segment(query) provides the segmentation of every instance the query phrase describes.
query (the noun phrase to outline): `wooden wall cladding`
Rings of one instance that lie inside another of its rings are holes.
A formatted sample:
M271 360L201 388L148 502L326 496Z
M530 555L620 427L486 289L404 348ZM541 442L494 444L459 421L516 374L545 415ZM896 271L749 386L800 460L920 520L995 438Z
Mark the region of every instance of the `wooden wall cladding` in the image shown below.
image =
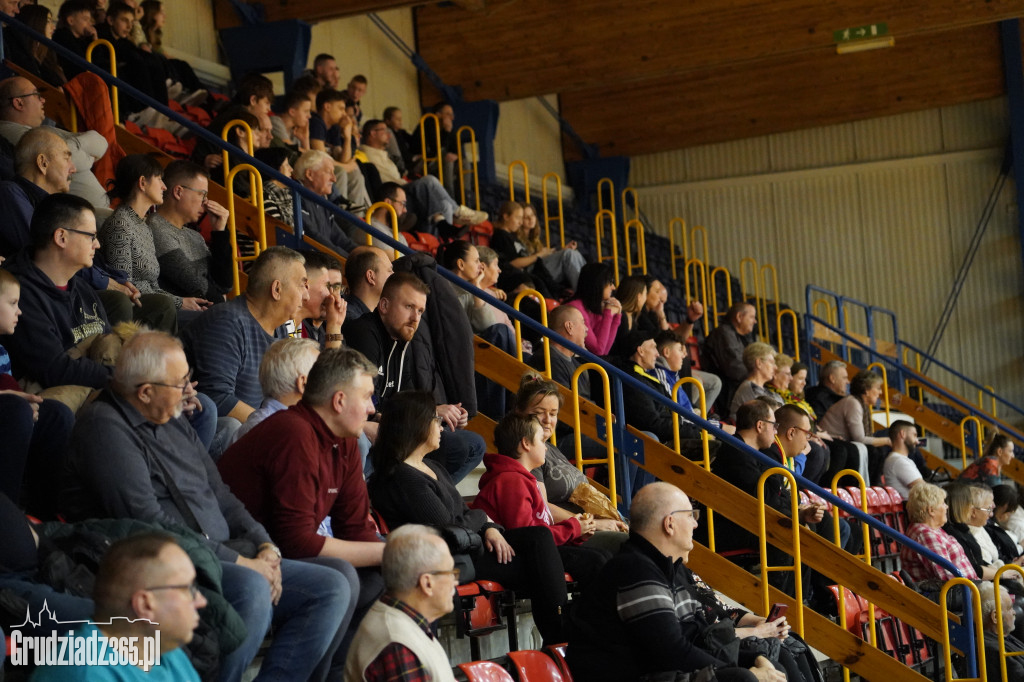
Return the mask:
M1004 91L998 24L987 24L938 33L896 38L895 47L854 54L838 55L830 48L710 69L703 69L634 83L563 92L560 99L562 114L586 142L598 145L603 155L633 155L864 119L994 97ZM567 159L579 158L579 151L568 141L563 150Z
M912 36L1024 16L1024 0L904 0L898 3L881 3L876 0L638 0L518 0L489 6L483 12L469 12L453 5L420 7L416 10L418 51L447 83L461 85L467 100L492 99L501 100L603 87L616 97L622 84L792 54L832 47L834 30L885 21L898 42Z

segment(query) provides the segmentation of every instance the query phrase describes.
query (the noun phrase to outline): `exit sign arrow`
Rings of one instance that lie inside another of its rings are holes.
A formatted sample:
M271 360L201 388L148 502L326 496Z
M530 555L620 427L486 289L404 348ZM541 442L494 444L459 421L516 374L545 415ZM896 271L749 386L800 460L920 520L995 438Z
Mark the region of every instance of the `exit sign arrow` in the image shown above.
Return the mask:
M841 43L865 39L880 37L888 34L888 27L886 23L876 23L868 25L848 28L835 31L833 35L835 43Z

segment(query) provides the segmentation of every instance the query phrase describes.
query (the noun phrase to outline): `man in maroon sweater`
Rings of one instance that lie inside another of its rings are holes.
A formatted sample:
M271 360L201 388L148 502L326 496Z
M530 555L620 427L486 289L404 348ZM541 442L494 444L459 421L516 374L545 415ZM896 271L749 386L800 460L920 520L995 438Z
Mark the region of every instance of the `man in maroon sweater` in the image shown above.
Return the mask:
M217 465L224 480L254 518L261 522L287 558L313 560L328 558L357 567L361 592L350 630L340 649L345 650L364 613L384 590L379 570L384 546L369 515L369 501L356 440L368 416L374 413L373 401L375 368L360 352L343 348L323 350L310 372L301 402L264 420L227 450ZM318 529L326 517L330 519L332 538L318 533Z

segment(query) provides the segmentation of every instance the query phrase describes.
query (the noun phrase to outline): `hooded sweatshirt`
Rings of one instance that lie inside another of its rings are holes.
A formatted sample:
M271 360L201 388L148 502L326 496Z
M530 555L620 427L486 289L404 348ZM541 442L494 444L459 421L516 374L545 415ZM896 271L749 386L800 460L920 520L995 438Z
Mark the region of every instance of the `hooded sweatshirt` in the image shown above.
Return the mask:
M66 289L59 288L32 262L27 250L21 250L5 267L20 280L21 288L20 308L24 311L13 334L0 337L0 341L9 351L15 378L37 381L44 387L63 385L79 385L102 389L107 383L113 369L87 358L71 359L66 351L87 337L110 331L105 312L95 292L86 281L77 275L70 280Z
M392 395L402 390L420 389L411 378L411 353L407 354L410 344L400 340L393 339L385 327L378 309L344 325L343 332L348 346L361 352L372 363L377 367L377 375L374 380L375 396L375 404L379 405Z
M578 519L571 517L556 524L552 524L552 517L533 475L515 458L497 454L488 454L483 458L487 469L480 479L480 492L471 506L485 511L494 522L507 528L514 528L534 526L547 526L551 532L556 545L576 545L582 542L582 531Z

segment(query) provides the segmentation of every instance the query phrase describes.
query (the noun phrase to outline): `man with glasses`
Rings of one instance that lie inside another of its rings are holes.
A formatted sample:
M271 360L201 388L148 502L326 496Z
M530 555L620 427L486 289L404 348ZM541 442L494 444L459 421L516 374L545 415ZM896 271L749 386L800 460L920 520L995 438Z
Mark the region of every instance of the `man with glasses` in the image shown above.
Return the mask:
M411 682L455 682L448 658L432 629L432 623L453 610L455 588L459 582L459 572L447 545L435 529L413 524L405 524L390 533L384 550L382 567L386 592L372 607L360 626L351 647L347 662L345 679L378 682L401 679Z
M268 679L324 679L345 632L354 605L352 584L342 573L329 567L284 559L265 528L253 518L222 480L209 454L189 424L180 415L192 375L180 342L163 332L139 332L123 346L109 389L79 413L72 437L67 478L62 500L70 518L127 518L186 527L203 536L208 546L221 562L223 594L245 622L247 636L238 648L221 659L221 680L237 680L257 654L272 619L275 625L274 641L263 660L261 674Z
M63 189L86 199L96 208L102 211L101 218L108 216L109 199L104 188L92 171L93 164L107 152L108 143L100 133L91 130L79 133L74 133L51 126L44 126L65 141L71 153L71 160L74 166L70 179L70 189ZM32 82L22 77L13 77L0 82L0 136L16 146L24 134L30 130L43 126L46 116L44 109L45 99Z
M667 672L714 672L714 678L726 682L757 680L781 682L787 678L765 658L741 651L738 667L732 666L700 648L697 639L701 629L695 620L703 605L694 597L694 578L685 565L694 546L693 532L698 526L700 512L684 492L669 483L655 482L641 489L633 498L630 519L630 535L618 554L603 567L597 578L584 592L573 612L566 658L574 678L591 682L619 682ZM752 617L743 626L763 623L763 619Z
M229 216L226 208L208 197L209 174L202 166L185 160L176 160L164 169L163 179L166 186L162 205L146 220L152 231L156 254L160 267L160 287L175 295L221 302L233 285L230 236L226 228ZM209 215L211 241L209 247L198 230L188 228L197 224L205 215Z
M150 672L162 679L184 682L197 682L200 678L182 648L190 642L199 623L198 610L206 606L208 601L197 589L195 568L187 554L168 534L146 533L115 542L105 554L97 571L94 591L95 611L92 621L79 627L74 635L83 640L95 635L117 638L133 638L135 650L139 660L144 658L144 640L160 634L159 667L145 668L154 661L139 661L138 671L124 670L131 663L92 667L86 676L79 676L86 666L51 666L38 670L32 679L47 682L76 679L113 680L144 678ZM131 650L119 650L127 656ZM112 648L107 648L107 657L112 653Z
M321 348L341 348L343 341L341 327L345 320L348 306L342 295L343 280L341 263L333 256L320 251L313 250L304 252L309 297L295 319L301 320L301 337L315 340Z
M411 225L402 219L407 216L414 217L407 213L407 195L400 184L393 182L385 182L380 188L375 198L377 203L385 203L394 209L400 231L403 226L410 229L416 225L414 220ZM376 229L393 238L394 234L391 218L391 213L385 206L376 210L371 217L371 226ZM389 246L376 238L372 244L384 251L390 260L395 260L396 252ZM407 247L408 243L404 235L399 232L399 242Z

